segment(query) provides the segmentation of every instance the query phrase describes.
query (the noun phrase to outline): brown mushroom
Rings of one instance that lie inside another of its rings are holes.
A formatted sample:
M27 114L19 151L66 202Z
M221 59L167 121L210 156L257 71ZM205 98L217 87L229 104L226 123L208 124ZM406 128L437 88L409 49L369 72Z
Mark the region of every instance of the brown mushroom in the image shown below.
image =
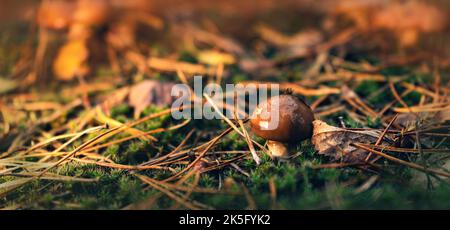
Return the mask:
M298 142L307 139L311 137L313 128L312 123L314 116L308 105L300 99L295 96L287 94L273 97L266 101L258 105L253 114L250 121L250 126L253 133L267 140L268 140L267 145L273 156L278 157L285 158L289 156L289 144ZM273 117L278 114L277 119ZM277 110L272 111L272 108Z

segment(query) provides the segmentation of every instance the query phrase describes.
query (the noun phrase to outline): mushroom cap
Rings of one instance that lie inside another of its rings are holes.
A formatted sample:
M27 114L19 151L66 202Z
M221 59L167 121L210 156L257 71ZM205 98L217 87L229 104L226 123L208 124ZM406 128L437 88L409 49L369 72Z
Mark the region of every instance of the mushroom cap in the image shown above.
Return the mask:
M258 105L253 114L250 121L250 125L252 132L259 136L268 140L283 142L297 142L311 137L312 133L312 121L314 120L314 116L309 106L300 99L292 95L280 95L271 98L268 100ZM276 118L272 120L271 114L276 111L271 111L272 106L279 111L278 112L278 122L275 122ZM277 102L279 105L278 109L275 107Z

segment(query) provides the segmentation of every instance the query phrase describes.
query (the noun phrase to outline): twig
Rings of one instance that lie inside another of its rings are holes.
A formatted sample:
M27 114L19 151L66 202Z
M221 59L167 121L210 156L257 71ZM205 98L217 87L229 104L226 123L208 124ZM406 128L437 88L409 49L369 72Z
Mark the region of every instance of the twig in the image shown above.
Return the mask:
M381 156L387 159L396 163L404 165L418 170L427 173L432 173L443 176L448 177L450 177L450 173L448 173L432 169L413 163L402 160L386 154L372 149L358 143L353 143L351 144L357 147L373 153L377 155Z

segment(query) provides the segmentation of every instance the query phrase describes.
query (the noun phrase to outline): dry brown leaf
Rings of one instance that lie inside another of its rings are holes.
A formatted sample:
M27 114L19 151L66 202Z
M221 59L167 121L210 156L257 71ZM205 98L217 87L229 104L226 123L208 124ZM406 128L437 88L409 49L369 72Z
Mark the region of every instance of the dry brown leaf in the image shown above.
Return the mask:
M162 82L154 80L145 80L131 87L128 100L130 105L135 109L134 113L134 117L138 118L143 110L150 105L165 106L169 105L173 102L173 98L171 94L172 87L176 87L174 83L166 82Z
M53 64L53 70L57 78L61 80L70 80L76 76L85 74L87 71L86 61L88 57L89 53L88 49L84 40L75 40L67 42L60 50Z
M313 123L313 135L311 141L318 153L319 154L323 154L330 157L334 160L339 161L352 163L362 161L368 156L368 152L351 145L353 143L361 143L374 144L381 135L382 132L378 130L358 130L348 129L331 126L320 120L315 120ZM392 140L385 136L380 144L389 144L393 142Z

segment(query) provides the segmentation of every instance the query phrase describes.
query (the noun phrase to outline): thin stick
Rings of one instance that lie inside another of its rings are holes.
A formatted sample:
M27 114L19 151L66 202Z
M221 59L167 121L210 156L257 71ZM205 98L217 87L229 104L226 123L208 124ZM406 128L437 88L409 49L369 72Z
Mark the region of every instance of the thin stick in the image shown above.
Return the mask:
M385 135L389 129L392 125L395 120L397 119L398 115L397 113L394 117L386 127L381 134L377 140L375 144L375 146L379 145L382 141ZM365 162L367 162L370 158L372 155L371 151L365 159ZM374 163L373 161L372 163Z
M206 147L195 160L188 165L188 166L176 174L162 181L170 181L174 179L180 175L184 173L194 166L199 160L203 158L212 146L214 146L215 143L224 136L233 130L232 128L229 128L223 132L218 136L211 140L209 144Z
M169 153L163 156L156 159L151 160L143 163L140 165L148 165L155 164L162 161L167 159L171 157L174 153L178 152L185 144L189 139L195 131L195 129L192 129L186 136L178 146L173 150Z
M396 90L394 84L395 83L390 82L389 85L390 89L392 93L399 103L401 103L403 107L407 108L409 112L415 115L416 116L418 115L414 114L410 108L399 95Z
M133 175L140 179L144 182L148 184L152 187L167 195L167 196L171 198L177 202L190 209L194 210L198 210L199 208L194 205L184 200L169 190L159 185L149 177L137 174L135 174Z
M432 169L427 168L423 166L413 163L402 160L386 154L372 149L358 143L353 143L351 144L357 147L373 153L385 158L396 163L404 165L418 170L427 173L432 173L443 176L448 177L450 177L450 173L440 171Z

